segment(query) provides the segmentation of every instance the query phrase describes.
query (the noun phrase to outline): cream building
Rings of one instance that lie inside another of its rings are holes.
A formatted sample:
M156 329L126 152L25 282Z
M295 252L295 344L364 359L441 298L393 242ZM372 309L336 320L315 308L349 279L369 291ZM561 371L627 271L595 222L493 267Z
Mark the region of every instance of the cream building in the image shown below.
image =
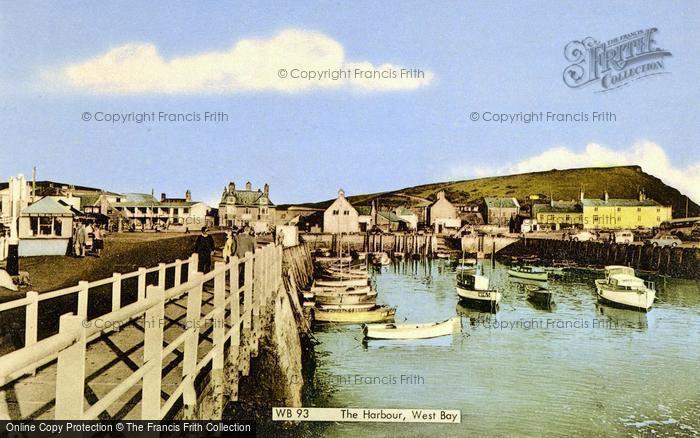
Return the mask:
M349 202L345 197L344 191L340 188L337 199L325 210L323 217L323 229L324 233L330 233L334 234L345 233L356 233L360 231L359 222L359 215L357 211Z

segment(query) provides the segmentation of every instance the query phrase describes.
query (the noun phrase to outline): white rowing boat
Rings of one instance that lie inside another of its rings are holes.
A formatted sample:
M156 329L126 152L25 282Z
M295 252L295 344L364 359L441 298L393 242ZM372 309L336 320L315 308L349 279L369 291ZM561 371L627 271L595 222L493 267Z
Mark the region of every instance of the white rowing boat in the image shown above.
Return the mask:
M317 294L312 296L316 303L322 305L350 305L371 303L376 304L377 292L372 290L370 293L364 294L347 294L325 293Z
M333 280L316 280L315 286L320 287L345 288L352 287L368 286L368 278L362 278L360 279L355 279Z
M447 320L439 322L414 324L396 324L392 323L386 324L369 324L363 326L363 331L365 338L372 339L424 339L450 335L461 331L461 317L454 317Z

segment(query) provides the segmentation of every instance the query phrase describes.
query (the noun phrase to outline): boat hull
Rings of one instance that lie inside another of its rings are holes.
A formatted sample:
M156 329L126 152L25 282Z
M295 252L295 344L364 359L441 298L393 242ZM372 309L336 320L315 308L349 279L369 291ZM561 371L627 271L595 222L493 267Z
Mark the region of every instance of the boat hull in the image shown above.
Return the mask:
M501 293L496 290L477 290L469 289L458 286L456 288L457 294L460 300L465 303L479 306L490 307L497 306L500 302L502 297Z
M331 310L315 309L313 313L316 322L325 322L342 323L355 324L377 322L384 322L393 321L395 316L396 308L380 307L375 309L358 311L336 310Z
M376 303L377 293L374 291L368 294L322 294L314 295L315 302L320 305L350 305L372 303Z
M651 308L655 299L655 291L650 289L642 290L614 290L606 287L603 280L596 280L596 285L598 301L604 304L611 306L647 312Z
M363 326L363 332L366 339L381 339L392 340L415 339L426 339L450 335L461 331L461 318L455 317L445 321L434 323L412 324L371 324Z
M547 281L548 277L548 272L541 272L535 273L529 272L517 271L509 269L508 271L508 275L517 278L530 280L543 281Z
M342 288L353 287L368 286L368 281L367 277L362 279L356 279L334 280L318 280L315 282L315 286L320 287L325 287Z

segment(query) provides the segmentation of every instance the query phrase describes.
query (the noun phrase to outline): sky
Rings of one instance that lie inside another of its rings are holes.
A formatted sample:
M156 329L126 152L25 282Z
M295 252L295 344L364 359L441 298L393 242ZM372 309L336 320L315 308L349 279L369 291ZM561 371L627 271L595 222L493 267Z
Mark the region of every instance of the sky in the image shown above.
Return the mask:
M52 2L0 0L0 179L26 174L36 165L38 178L125 192L152 192L181 197L188 188L195 198L215 205L226 183L251 181L255 189L269 182L271 198L277 204L326 200L343 188L348 195L391 190L425 183L557 168L636 164L700 202L699 114L700 90L700 2L624 2L612 7L609 2L421 2L417 1L219 2ZM655 45L672 53L663 59L665 73L636 80L612 91L598 92L595 84L575 89L564 84L563 72L571 63L563 56L566 43L590 37L602 42L647 28L657 28ZM530 113L587 114L613 112L615 121L494 122L490 114ZM369 79L360 77L310 79L300 77L315 71L401 72L401 68L423 72L419 77ZM137 114L162 113L201 120L135 122ZM221 122L203 120L205 112L223 112L229 119ZM114 123L112 113L128 119Z

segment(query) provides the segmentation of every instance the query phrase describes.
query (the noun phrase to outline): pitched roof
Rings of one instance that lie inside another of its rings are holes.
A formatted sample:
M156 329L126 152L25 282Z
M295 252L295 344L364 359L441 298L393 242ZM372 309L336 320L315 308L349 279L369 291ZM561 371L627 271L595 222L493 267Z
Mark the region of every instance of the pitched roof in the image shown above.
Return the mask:
M260 200L262 199L268 202L262 205L274 206L268 195L261 191L243 190L235 190L231 193L226 189L222 194L220 203L223 204L229 203L230 204L246 206L255 206L260 205ZM235 203L233 202L235 198Z
M554 201L553 205L551 204L546 204L542 203L533 205L533 214L542 213L582 213L582 207L579 202L573 201Z
M488 208L519 208L519 206L514 198L487 197L485 197L484 200Z
M389 211L381 211L377 214L392 222L407 222L405 219L401 218L394 213Z
M49 197L45 197L34 203L22 210L21 215L58 215L73 216L73 213L70 208Z
M655 206L661 206L661 204L656 201L652 199L646 199L641 201L637 199L617 199L611 198L607 200L601 199L584 199L582 203L584 207L588 206L599 207L597 206L630 207Z
M404 207L400 207L396 210L396 214L400 216L408 216L412 215L417 216L414 212Z
M371 207L369 206L354 206L357 211L359 215L370 215L371 213Z
M122 201L125 203L156 203L160 202L151 194L135 193L125 193Z

